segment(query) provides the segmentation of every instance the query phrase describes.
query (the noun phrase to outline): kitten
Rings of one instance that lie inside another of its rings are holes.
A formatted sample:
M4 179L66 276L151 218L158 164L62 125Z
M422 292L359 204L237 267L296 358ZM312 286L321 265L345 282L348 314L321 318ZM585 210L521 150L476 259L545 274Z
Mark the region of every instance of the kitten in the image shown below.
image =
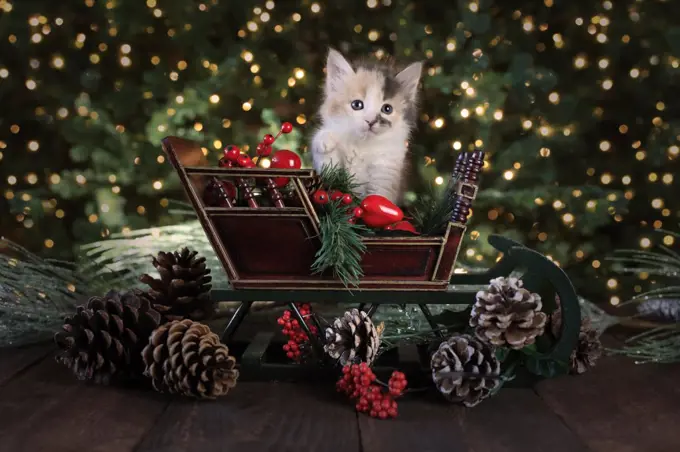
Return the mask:
M318 172L327 163L339 164L353 174L360 185L357 194L362 197L368 194L379 194L399 203L403 194L403 184L407 153L407 141L416 124L418 86L422 71L422 62L415 62L399 72L392 65L378 62L358 62L353 66L336 50L330 49L327 59L324 101L320 109L322 124L312 138L311 147L314 169Z

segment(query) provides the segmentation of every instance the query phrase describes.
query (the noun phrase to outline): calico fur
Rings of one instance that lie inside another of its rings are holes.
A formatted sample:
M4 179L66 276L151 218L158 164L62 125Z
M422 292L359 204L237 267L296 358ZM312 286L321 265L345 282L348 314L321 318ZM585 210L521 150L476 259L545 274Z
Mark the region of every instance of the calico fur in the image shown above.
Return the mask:
M395 202L400 202L403 192L403 182L407 159L408 139L416 124L417 114L418 86L422 71L422 63L416 62L399 71L393 64L374 61L359 61L352 65L336 50L330 48L327 59L324 98L320 111L321 125L312 138L310 149L312 153L314 167L318 172L327 163L339 164L353 174L360 185L357 195L380 194ZM362 108L358 109L356 101L360 101Z

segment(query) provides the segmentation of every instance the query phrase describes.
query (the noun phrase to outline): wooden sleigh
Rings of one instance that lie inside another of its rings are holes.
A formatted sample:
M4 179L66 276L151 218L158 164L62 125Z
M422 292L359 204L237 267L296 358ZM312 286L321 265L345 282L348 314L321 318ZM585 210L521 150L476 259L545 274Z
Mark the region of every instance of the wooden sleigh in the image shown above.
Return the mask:
M363 277L357 287L348 288L331 275L313 275L310 270L319 246L319 218L310 199L318 178L312 169L291 170L254 168L222 168L210 166L199 144L185 139L170 137L163 140L163 148L175 169L204 230L230 281L230 287L212 289L212 298L216 301L236 301L240 304L222 334L223 341L229 344L255 301L272 301L287 304L304 328L308 329L295 303L315 302L354 303L372 316L381 304L416 304L433 329L443 336L440 324L427 305L454 304L472 306L476 292L486 287L492 278L514 274L522 277L526 288L541 295L548 312L555 308L555 300L558 296L563 312L562 335L549 349L538 351L546 361L554 359L566 362L577 343L580 323L580 311L577 296L567 275L548 258L509 239L492 235L488 242L503 254L494 267L483 273L455 273L454 269L465 231L467 218L478 190L479 174L484 160L481 153L461 153L453 170L458 182L453 216L443 236L364 237L367 250L362 261ZM253 379L318 378L318 369L307 369L302 365L273 363L269 360L273 333L259 332L253 341L245 345L240 361L244 377ZM238 190L238 200L229 199L219 207L206 204L204 195L207 185L222 180L231 181ZM426 352L421 350L408 353L410 365L424 369L428 366ZM322 357L323 347L319 340L307 330L315 354ZM288 178L290 182L285 189L277 189L276 178ZM397 359L401 368L408 365L405 355Z

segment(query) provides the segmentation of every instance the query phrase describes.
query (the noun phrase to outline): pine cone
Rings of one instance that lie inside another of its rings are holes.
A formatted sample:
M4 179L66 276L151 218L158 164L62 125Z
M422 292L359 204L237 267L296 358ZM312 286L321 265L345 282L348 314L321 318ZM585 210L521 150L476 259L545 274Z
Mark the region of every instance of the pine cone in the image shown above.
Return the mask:
M593 328L589 319L582 319L577 345L570 355L569 364L569 372L573 375L582 374L594 367L601 356L603 352L603 347L600 341L598 332ZM562 321L562 317L559 299L557 299L557 308L551 316L550 323L552 333L556 338L560 338L560 332Z
M535 342L535 338L543 333L547 319L547 315L541 311L542 305L540 296L523 288L523 282L517 278L499 277L491 280L488 290L477 292L476 300L471 313L470 326L474 327L476 335L482 340L496 346L502 346L506 345L514 349L520 349Z
M160 274L160 279L154 278L147 274L141 276L140 281L150 287L147 293L154 307L168 320L180 320L186 318L194 320L203 320L211 318L214 314L214 307L209 294L211 287L210 283L212 279L204 257L197 257L198 253L185 247L178 252L169 253L161 252L153 260L153 264Z
M97 383L108 384L111 380L141 377L144 367L141 358L141 351L147 343L151 333L161 322L161 315L151 308L149 301L133 292L117 292L111 291L103 297L91 297L84 306L79 306L75 314L65 319L62 331L55 334L55 341L62 351L57 357L57 361L69 367L79 380L91 380Z
M456 334L440 344L438 350L432 355L431 364L432 378L437 388L447 400L472 407L478 404L500 386L500 363L496 357L494 349L476 338L466 334Z
M356 360L364 362L370 366L377 354L380 343L380 333L366 312L353 309L346 312L342 317L336 318L332 326L326 329L326 344L324 348L331 358L338 359L343 366Z
M234 357L229 355L228 347L221 343L217 335L206 325L186 319L169 322L159 327L151 335L150 342L141 353L146 367L145 374L151 378L153 386L157 391L208 399L212 399L227 394L229 390L235 386L239 375Z

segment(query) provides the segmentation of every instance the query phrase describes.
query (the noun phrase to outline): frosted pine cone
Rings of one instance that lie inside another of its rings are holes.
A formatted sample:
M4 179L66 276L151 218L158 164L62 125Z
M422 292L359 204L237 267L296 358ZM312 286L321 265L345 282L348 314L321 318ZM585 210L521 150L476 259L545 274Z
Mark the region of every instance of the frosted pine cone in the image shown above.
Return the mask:
M496 357L493 348L474 337L464 334L456 334L440 344L438 350L432 355L431 364L432 378L437 388L447 400L462 404L468 407L473 407L489 396L500 384L500 363Z
M525 289L521 280L514 277L499 277L492 280L487 290L477 292L476 301L472 309L470 321L470 326L474 327L476 335L482 340L496 346L508 346L514 349L520 349L535 342L535 338L543 333L547 319L547 315L541 311L542 305L540 296Z
M354 309L346 312L342 317L336 318L332 326L326 329L326 344L324 348L331 358L338 359L343 366L358 360L371 365L377 354L380 343L380 333L366 312Z

